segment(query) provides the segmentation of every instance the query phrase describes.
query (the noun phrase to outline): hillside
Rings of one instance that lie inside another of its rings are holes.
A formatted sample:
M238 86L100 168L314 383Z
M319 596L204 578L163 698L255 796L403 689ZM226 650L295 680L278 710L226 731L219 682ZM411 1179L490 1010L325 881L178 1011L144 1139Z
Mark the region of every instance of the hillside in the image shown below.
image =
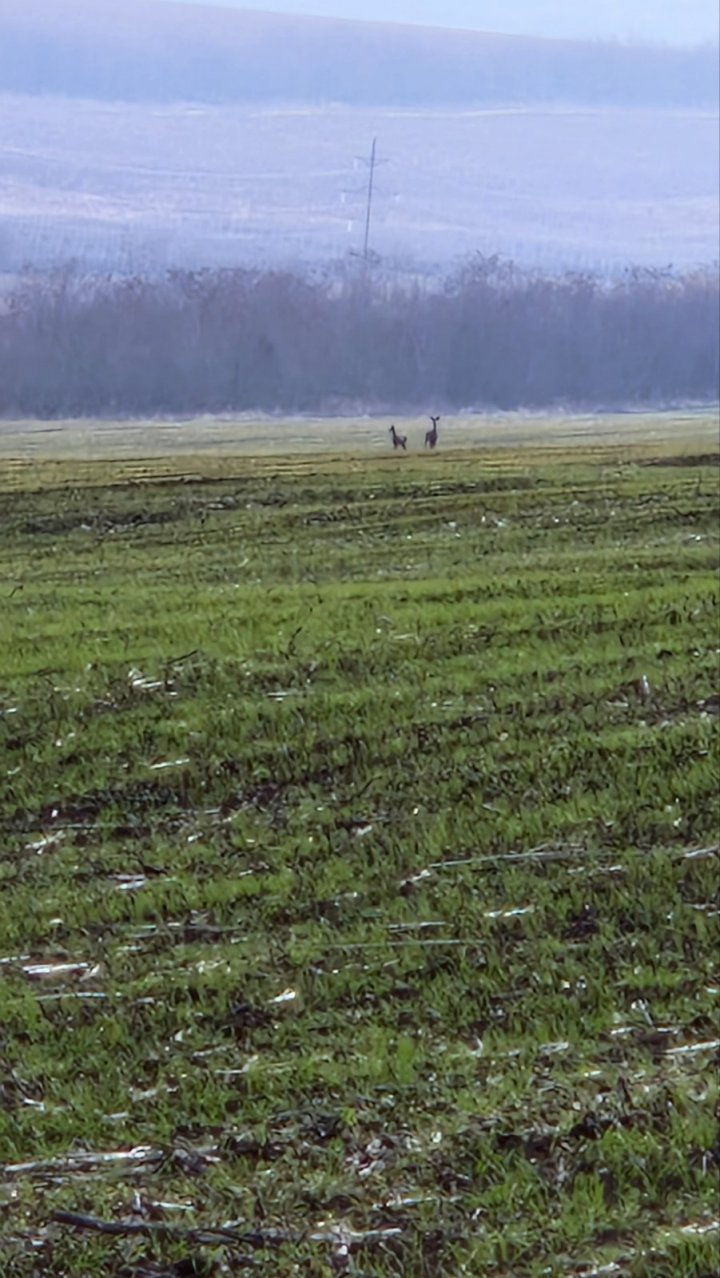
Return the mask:
M499 253L529 265L614 269L631 262L685 268L717 258L718 151L716 119L709 113L620 109L375 109L358 107L146 105L7 95L0 98L0 114L7 125L0 139L0 271L72 257L92 267L146 272L166 267L324 261L362 250L369 146L376 134L379 154L370 244L383 258L440 266L472 252Z
M634 48L620 45L523 38L385 24L344 21L181 4L163 0L3 0L0 9L0 92L61 94L102 100L240 102L274 99L373 105L438 105L499 102L554 102L698 108L718 102L717 52L711 49Z
M317 263L362 250L368 148L376 135L382 164L377 173L370 246L386 259L434 270L472 252L499 253L527 265L615 270L630 262L686 268L718 257L718 191L717 74L712 50L643 49L289 16L151 0L0 0L0 273L75 258L90 268L153 271L171 266Z

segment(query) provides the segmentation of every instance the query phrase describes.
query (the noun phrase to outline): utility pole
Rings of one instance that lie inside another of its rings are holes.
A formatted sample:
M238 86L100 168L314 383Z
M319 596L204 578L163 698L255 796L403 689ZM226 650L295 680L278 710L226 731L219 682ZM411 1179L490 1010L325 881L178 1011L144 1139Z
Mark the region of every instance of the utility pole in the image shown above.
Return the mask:
M355 156L354 168L361 164L368 168L368 177L366 193L366 209L363 248L362 253L358 250L350 249L350 255L361 259L363 264L363 272L367 276L370 260L370 234L374 188L375 169L380 165L388 163L387 159L379 160L377 156L377 138L373 138L369 161L366 157ZM347 195L357 196L365 189L364 184L341 192L341 201L344 205ZM351 218L347 225L348 234L354 230L355 223Z
M363 259L366 267L367 266L369 246L369 238L371 215L374 175L376 161L376 138L373 138L369 167L369 172L367 198L367 205L365 229L364 242Z

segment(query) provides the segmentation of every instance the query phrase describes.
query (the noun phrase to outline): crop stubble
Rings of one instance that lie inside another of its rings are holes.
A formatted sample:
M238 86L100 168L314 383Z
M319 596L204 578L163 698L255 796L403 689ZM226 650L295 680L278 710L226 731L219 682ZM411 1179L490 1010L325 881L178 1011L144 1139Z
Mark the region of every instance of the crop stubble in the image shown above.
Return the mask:
M709 1274L717 1271L717 973L718 457L705 440L671 458L652 446L397 457L193 458L188 461L60 461L7 467L0 483L0 839L0 1160L0 1254L6 1274L235 1272L374 1275Z

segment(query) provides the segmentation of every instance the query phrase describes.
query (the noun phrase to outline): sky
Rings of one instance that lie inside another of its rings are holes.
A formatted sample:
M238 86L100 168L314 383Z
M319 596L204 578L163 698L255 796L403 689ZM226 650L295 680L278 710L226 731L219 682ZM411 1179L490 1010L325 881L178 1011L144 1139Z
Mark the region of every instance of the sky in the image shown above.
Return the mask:
M232 7L300 14L457 27L516 34L570 38L615 39L646 43L685 44L718 43L720 24L719 0L182 0L186 3L221 4Z

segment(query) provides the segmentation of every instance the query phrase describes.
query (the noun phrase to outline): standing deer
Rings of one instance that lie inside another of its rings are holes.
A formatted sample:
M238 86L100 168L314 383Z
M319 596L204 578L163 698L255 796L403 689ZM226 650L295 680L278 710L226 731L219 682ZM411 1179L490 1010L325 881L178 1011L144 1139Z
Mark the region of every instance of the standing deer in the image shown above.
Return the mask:
M390 426L390 433L394 449L400 448L405 451L406 449L407 437L397 433L394 424Z
M440 417L431 415L430 418L432 425L431 429L426 432L425 437L425 447L429 447L431 450L435 448L438 440L438 425Z

